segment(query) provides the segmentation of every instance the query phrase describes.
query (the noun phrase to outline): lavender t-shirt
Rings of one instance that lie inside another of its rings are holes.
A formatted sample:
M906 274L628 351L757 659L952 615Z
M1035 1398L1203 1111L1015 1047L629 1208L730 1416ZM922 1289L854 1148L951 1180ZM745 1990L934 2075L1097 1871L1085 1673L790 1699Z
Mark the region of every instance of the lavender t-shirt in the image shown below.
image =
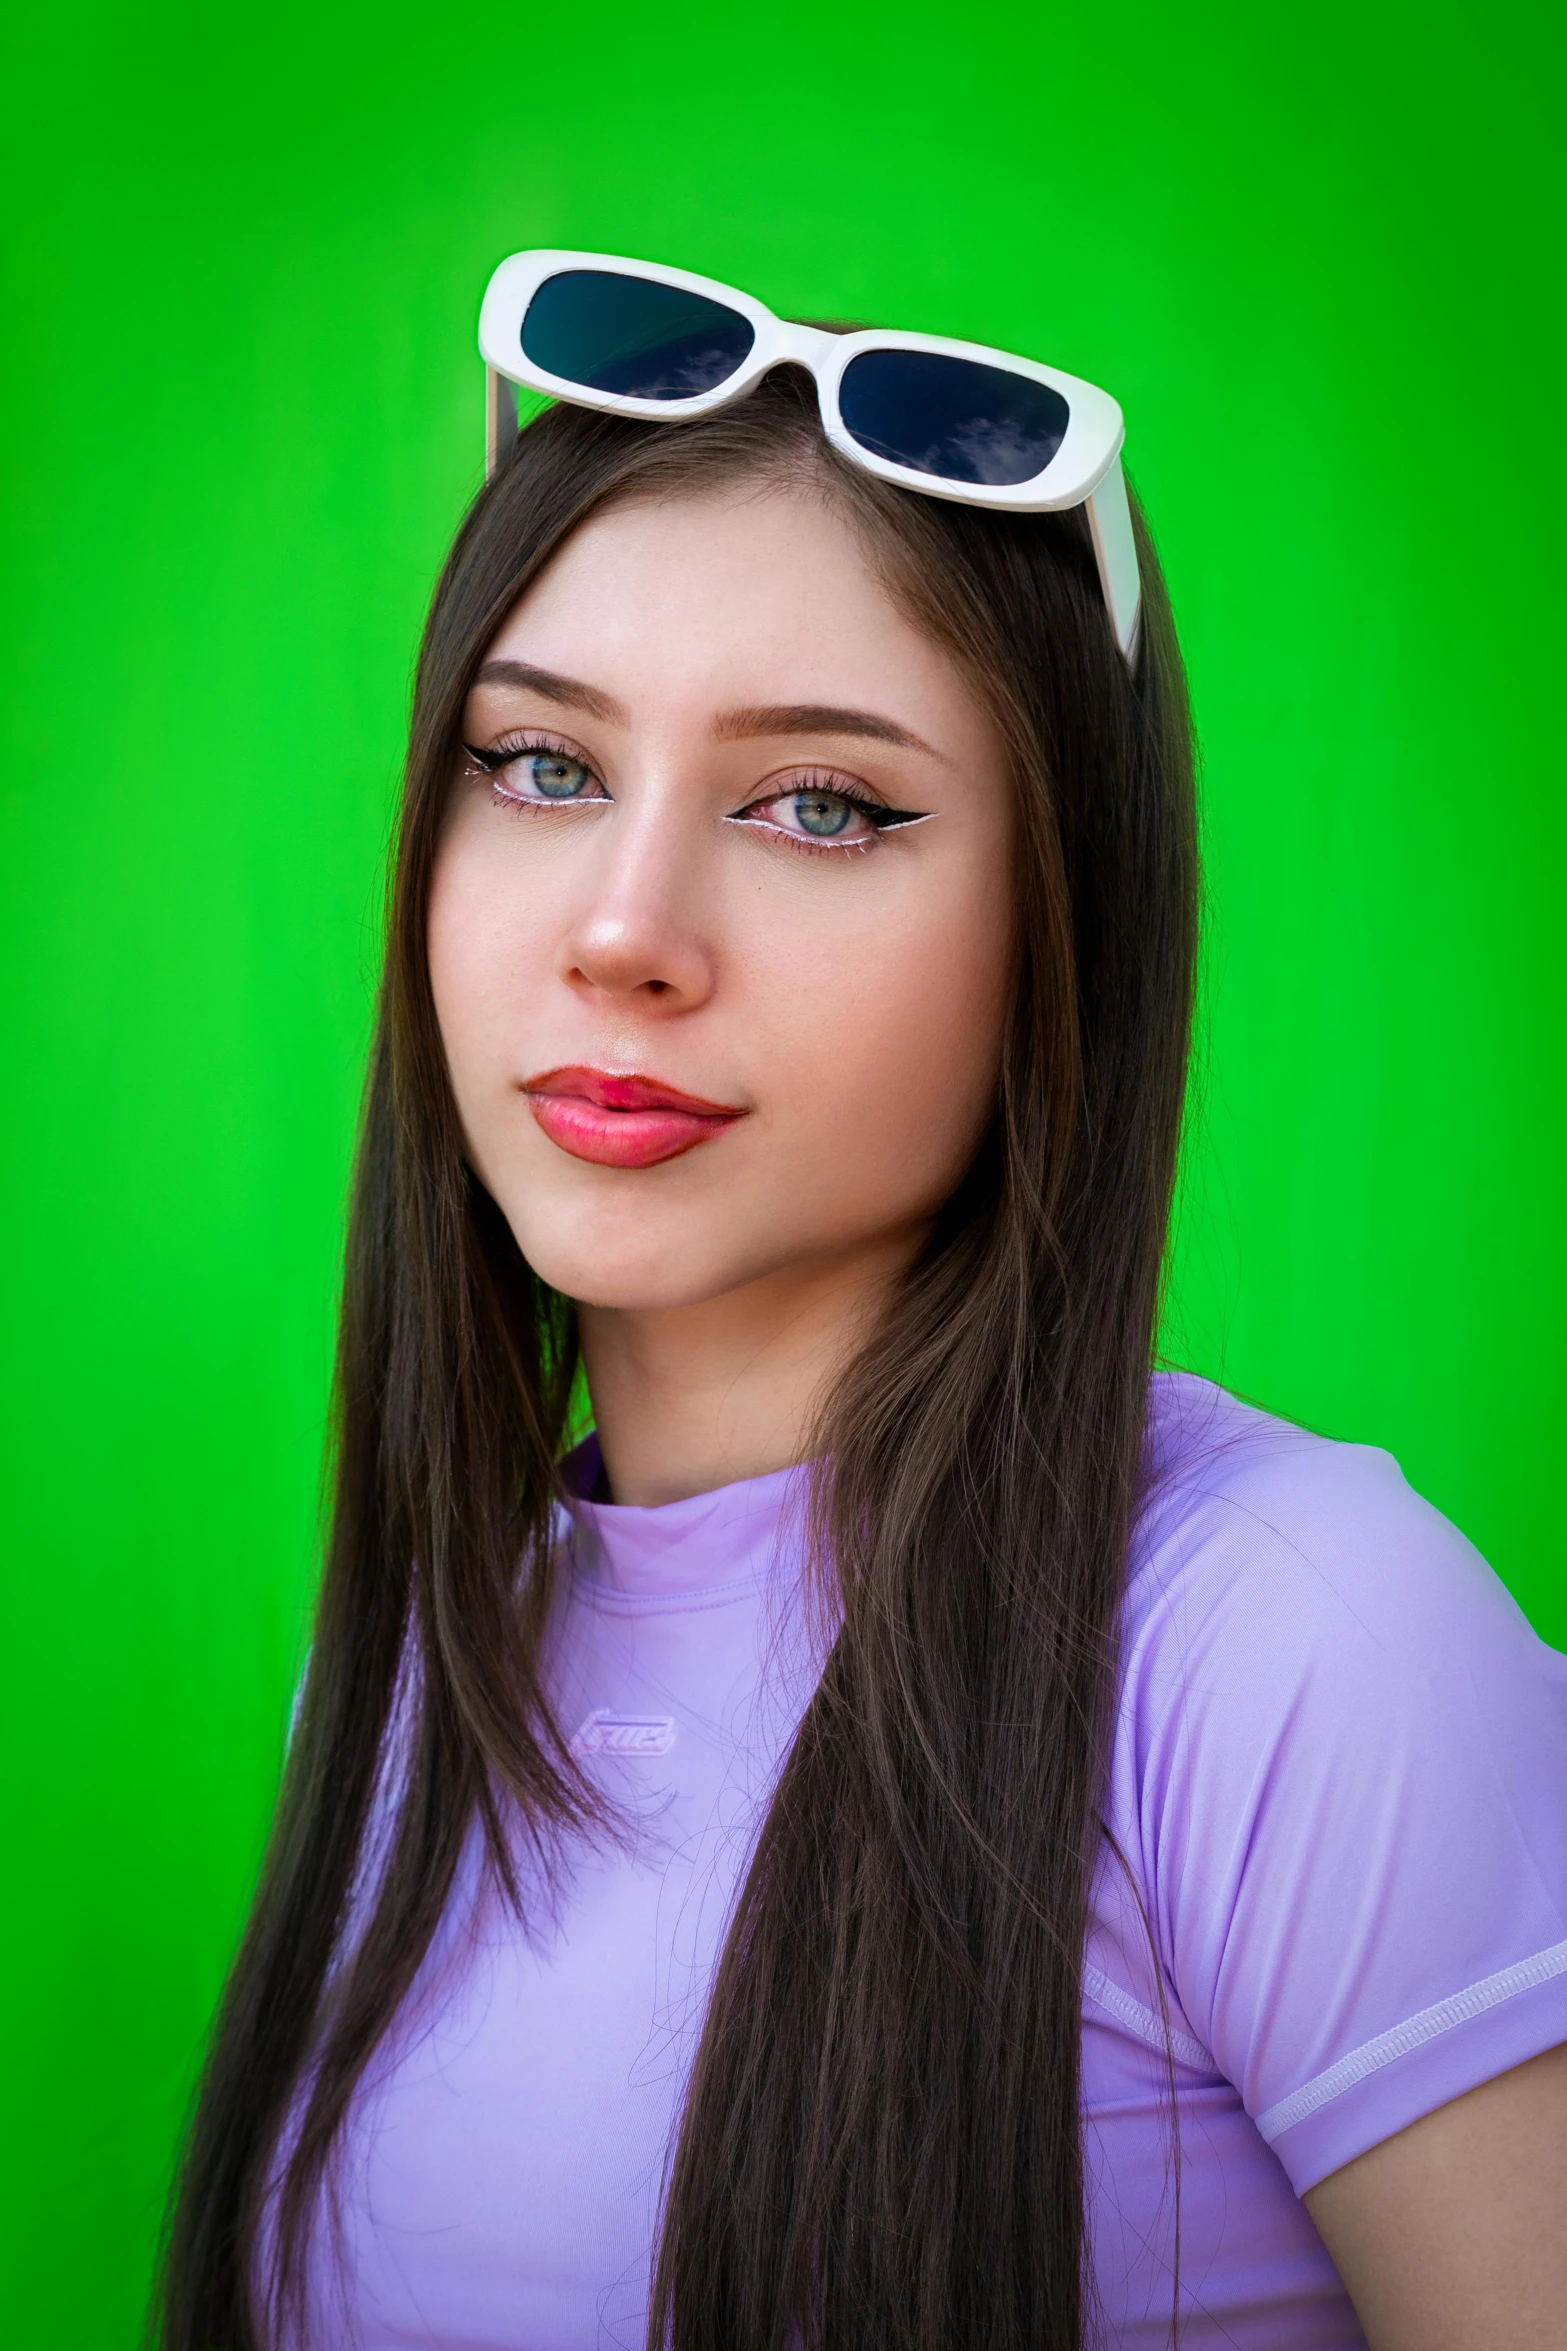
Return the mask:
M1120 1856L1101 1865L1085 1971L1083 2086L1093 2261L1103 2339L1139 2350L1169 2341L1176 2204L1170 2133L1171 2057L1179 2128L1181 2342L1261 2351L1335 2351L1364 2339L1300 2194L1424 2113L1567 2038L1567 1660L1542 1645L1471 1546L1409 1490L1386 1454L1312 1438L1185 1376L1153 1382L1158 1483L1134 1550L1108 1820ZM633 1825L627 1842L579 1848L523 1929L468 1868L415 1995L359 2093L343 2171L341 2261L321 2257L312 2293L323 2340L379 2351L584 2351L640 2344L665 2155L733 1895L780 1760L819 1669L798 1582L800 1472L783 1472L657 1509L576 1504L553 1670L558 1702L588 1765Z

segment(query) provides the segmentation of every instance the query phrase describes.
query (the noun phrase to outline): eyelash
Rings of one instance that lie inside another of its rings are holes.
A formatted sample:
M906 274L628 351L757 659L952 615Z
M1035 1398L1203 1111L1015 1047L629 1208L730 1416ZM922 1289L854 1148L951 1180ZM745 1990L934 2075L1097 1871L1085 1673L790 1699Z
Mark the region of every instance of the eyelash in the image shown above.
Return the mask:
M587 759L564 740L531 734L525 737L505 740L485 749L464 742L463 748L468 758L489 778L497 801L506 807L534 809L573 805L570 801L530 800L504 789L499 779L503 770L517 761L541 754L551 754L582 766L593 781L602 785L602 781Z
M789 848L809 856L861 854L875 847L881 834L921 821L924 812L891 809L851 789L830 771L807 770L788 785L735 811L727 821L754 823ZM846 842L811 838L750 817L748 811L813 790L845 803L872 826L872 837ZM496 800L508 809L546 810L583 803L528 799L505 790L498 780L503 769L519 760L540 754L553 754L580 764L594 782L603 785L592 765L563 740L531 735L483 748L464 743L465 754L489 778Z
M831 771L807 770L795 776L783 789L773 791L736 812L729 821L754 823L790 849L809 856L862 854L874 848L881 834L918 821L922 812L892 809L852 789ZM768 808L772 803L812 792L831 797L849 806L872 826L871 837L845 842L804 836L747 815L750 808Z

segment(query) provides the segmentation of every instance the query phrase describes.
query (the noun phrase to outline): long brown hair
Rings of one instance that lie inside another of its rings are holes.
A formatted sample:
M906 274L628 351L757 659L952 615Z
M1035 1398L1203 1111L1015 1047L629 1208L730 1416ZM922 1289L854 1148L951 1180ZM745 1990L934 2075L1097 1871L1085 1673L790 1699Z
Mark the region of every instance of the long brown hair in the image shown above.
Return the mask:
M1138 1486L1155 1312L1181 1110L1195 925L1192 760L1183 683L1153 551L1139 523L1146 617L1135 677L1114 647L1081 514L1023 518L907 495L846 466L823 440L808 383L782 368L732 408L695 424L647 426L558 407L534 422L465 520L437 590L420 659L379 1017L353 1194L337 1376L334 1515L308 1675L261 1887L219 2019L172 2222L160 2308L164 2351L258 2351L298 2321L306 2255L356 2084L419 1972L476 1820L499 1885L524 1902L519 1836L546 1861L564 1836L615 1832L552 1720L543 1684L554 1497L577 1352L571 1305L539 1282L465 1160L428 981L425 906L463 704L479 661L521 593L570 532L609 501L695 494L747 476L793 483L839 503L897 597L976 682L1009 741L1018 797L1018 977L998 1100L977 1158L824 1418L815 1491L817 1544L840 1629L762 1825L724 1949L670 2167L647 2339L660 2351L1076 2351L1085 2329L1079 2058L1082 1953L1116 1683L1116 1623ZM396 1715L396 1802L374 1838Z

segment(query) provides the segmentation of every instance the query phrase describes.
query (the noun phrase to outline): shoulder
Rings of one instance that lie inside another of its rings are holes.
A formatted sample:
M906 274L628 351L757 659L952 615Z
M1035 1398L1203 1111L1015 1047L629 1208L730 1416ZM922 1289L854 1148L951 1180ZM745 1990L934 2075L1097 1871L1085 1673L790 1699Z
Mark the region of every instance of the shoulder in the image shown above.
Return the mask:
M1163 1374L1152 1382L1144 1501L1134 1540L1123 1633L1128 1672L1224 1658L1283 1690L1327 1664L1341 1682L1369 1675L1423 1683L1513 1660L1545 1673L1567 1664L1539 1643L1505 1587L1465 1536L1410 1487L1392 1456L1378 1448L1329 1440L1271 1416L1188 1374Z
M1563 2038L1567 2020L1567 1660L1538 1640L1504 1587L1463 1536L1411 1490L1386 1453L1320 1440L1186 1378L1155 1383L1146 1500L1137 1531L1124 1625L1122 1694L1111 1775L1109 1821L1184 2020L1226 2073L1300 2189L1420 2114Z

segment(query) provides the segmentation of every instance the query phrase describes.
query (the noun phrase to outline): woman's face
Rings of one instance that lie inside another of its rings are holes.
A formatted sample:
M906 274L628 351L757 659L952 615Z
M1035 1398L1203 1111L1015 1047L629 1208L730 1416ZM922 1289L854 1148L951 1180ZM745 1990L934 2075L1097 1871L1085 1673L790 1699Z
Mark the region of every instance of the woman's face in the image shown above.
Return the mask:
M491 646L463 718L467 758L438 853L428 928L435 1002L470 1158L538 1275L569 1297L605 1309L693 1306L772 1277L908 1256L971 1159L994 1099L1011 964L1011 791L1002 740L963 673L891 602L845 519L808 493L754 489L609 510L576 533L522 599Z

